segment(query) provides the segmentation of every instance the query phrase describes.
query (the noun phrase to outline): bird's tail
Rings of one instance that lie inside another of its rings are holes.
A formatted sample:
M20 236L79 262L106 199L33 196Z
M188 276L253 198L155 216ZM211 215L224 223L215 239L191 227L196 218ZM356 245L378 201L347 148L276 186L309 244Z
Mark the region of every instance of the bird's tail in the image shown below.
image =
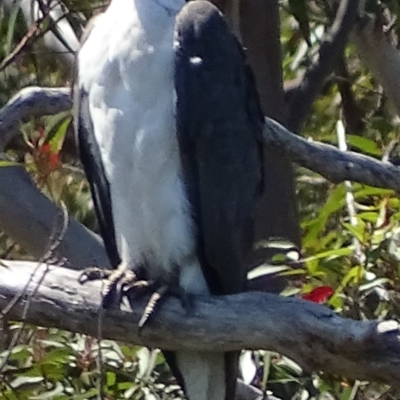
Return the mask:
M234 400L236 385L238 355L236 352L224 353L200 352L164 352L165 357L173 373L184 390L186 395L189 400Z

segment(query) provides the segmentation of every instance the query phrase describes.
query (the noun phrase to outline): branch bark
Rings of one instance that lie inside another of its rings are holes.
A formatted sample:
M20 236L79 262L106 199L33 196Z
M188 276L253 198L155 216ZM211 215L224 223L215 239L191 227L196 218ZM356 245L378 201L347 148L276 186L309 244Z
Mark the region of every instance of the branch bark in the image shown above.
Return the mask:
M336 183L342 182L347 180L361 183L376 187L392 189L400 193L400 168L388 162L382 162L371 157L361 154L353 152L343 152L333 146L317 142L311 142L301 137L296 135L272 119L266 118L266 123L264 131L264 139L268 146L290 158L294 162L320 174L330 181Z
M367 156L350 152L341 152L334 147L320 143L310 142L292 133L270 118L266 118L264 137L266 145L278 158L284 156L294 162L321 174L332 182L340 182L350 180L378 187L388 188L400 192L399 168L389 163L379 161ZM47 250L49 238L56 222L60 219L61 211L37 189L26 172L20 167L2 167L0 171L0 228L21 245L32 255L38 259ZM68 89L61 88L52 90L33 88L33 90L23 89L23 94L17 94L14 101L9 102L0 112L0 144L2 140L2 135L7 135L8 130L18 130L20 122L29 115L34 107L36 115L45 115L50 112L65 111L68 104ZM108 266L107 258L100 239L76 221L70 219L65 237L56 251L57 256L67 258L73 268L82 268L92 265ZM36 96L39 96L40 101L35 101ZM9 113L14 117L8 117Z
M103 312L102 337L142 345L172 350L193 349L208 351L251 349L266 349L278 352L295 360L307 371L321 370L354 379L381 381L400 388L400 331L397 322L357 321L341 318L325 307L298 299L278 296L264 293L252 292L232 296L210 297L197 297L192 310L184 311L178 299L168 298L140 333L137 326L147 300L139 298L130 300L130 304ZM13 307L7 310L6 318L48 327L56 327L98 337L97 324L92 323L98 317L101 297L99 282L90 282L84 285L78 283L79 272L54 266L40 265L30 262L5 262L5 266L0 266L0 309L5 310L12 300L19 296ZM32 275L31 283L25 288Z
M7 144L16 136L20 134L20 124L27 122L33 117L38 117L56 114L61 112L70 110L72 105L71 97L69 88L54 88L38 87L32 86L20 90L15 96L10 99L4 107L0 109L0 152L4 150Z
M39 191L25 170L21 167L0 167L0 229L4 230L11 238L23 246L23 248L36 258L39 258L48 251L53 231L57 233L63 224L63 212L51 201ZM93 265L108 267L109 263L101 239L73 218L69 218L68 226L62 241L54 252L54 258L59 259L66 258L71 268L83 268Z

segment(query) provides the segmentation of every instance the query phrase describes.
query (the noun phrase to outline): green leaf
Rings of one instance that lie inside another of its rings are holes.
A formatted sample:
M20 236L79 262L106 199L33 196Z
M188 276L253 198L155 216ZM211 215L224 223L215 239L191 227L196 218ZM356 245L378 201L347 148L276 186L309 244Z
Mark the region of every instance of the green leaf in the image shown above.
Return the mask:
M360 266L355 266L349 270L343 279L341 283L343 287L347 286L350 282L358 284L357 283L364 277L365 271L364 267Z
M355 190L353 192L354 197L358 200L362 198L366 198L372 196L386 196L393 195L393 190L389 189L378 188L362 185L354 185Z
M343 226L357 239L360 243L364 243L365 239L365 226L366 225L362 224L353 225L349 223L343 223Z
M320 259L329 258L330 260L341 257L346 256L350 256L353 252L354 251L350 248L340 248L338 249L328 250L314 255L306 258L304 261L311 261L316 259Z
M19 166L23 166L23 164L21 163L9 160L0 160L0 167L10 167Z
M67 131L71 123L71 117L69 113L63 116L57 123L49 134L49 142L52 152L58 153L61 149L64 142Z
M325 227L329 217L334 213L341 209L345 202L345 198L346 190L344 185L340 184L335 187L331 192L324 206L320 210L317 217L313 220L309 221L307 224L303 224L303 228L304 228L308 231L303 240L304 247L312 247L316 244L316 240L322 232Z
M382 152L380 148L379 148L374 140L362 136L354 135L346 135L346 137L348 144L360 150L364 153L367 153L371 155L380 156L382 155Z

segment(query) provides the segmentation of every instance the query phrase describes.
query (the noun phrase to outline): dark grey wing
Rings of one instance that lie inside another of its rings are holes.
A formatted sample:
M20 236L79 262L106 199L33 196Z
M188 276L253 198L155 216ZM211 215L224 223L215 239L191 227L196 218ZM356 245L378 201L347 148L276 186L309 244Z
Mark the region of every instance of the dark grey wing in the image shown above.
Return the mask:
M244 290L246 279L246 261L253 244L254 217L257 198L262 193L262 143L261 139L264 120L255 86L254 80L240 45L215 6L206 1L195 1L186 5L177 18L176 31L175 87L177 96L176 114L178 138L180 147L184 178L195 221L198 229L198 251L204 275L212 293L217 294L235 293Z
M261 137L264 120L251 72L246 63L242 49L217 9L210 2L198 0L187 4L177 17L176 28L175 87L177 98L176 111L177 129L184 179L198 233L198 256L208 285L212 294L226 294L244 291L246 282L246 258L250 252L253 242L254 216L257 198L262 193L262 148ZM225 400L234 398L236 384L238 352L225 353ZM177 378L182 381L173 353L167 352L165 356Z
M79 82L77 82L74 88L74 103L75 113L74 122L76 141L85 173L90 185L93 200L101 234L112 267L115 268L119 265L120 259L117 248L116 242L109 183L106 176L99 147L94 135L94 130L90 111L88 94L83 88L79 87Z

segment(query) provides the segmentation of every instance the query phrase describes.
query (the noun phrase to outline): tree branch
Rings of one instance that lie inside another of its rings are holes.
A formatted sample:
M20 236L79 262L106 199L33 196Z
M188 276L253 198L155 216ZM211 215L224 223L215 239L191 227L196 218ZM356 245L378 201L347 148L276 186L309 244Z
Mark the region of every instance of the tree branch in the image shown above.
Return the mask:
M333 146L317 142L310 142L296 135L272 119L266 118L266 125L264 131L264 140L271 148L283 154L294 162L304 167L314 171L320 174L332 182L337 183L347 180L382 188L392 189L400 193L400 168L388 162L382 162L365 155L353 152L342 152Z
M265 142L272 152L283 154L289 159L320 174L333 182L340 182L350 180L378 187L388 188L400 192L399 168L389 163L381 162L370 157L352 152L342 153L334 147L320 143L310 142L292 133L270 118L266 118L266 127L264 133ZM48 249L48 239L51 235L55 222L59 220L61 213L59 209L37 189L26 172L21 167L2 167L0 171L0 228L21 245L31 254L38 258ZM69 89L54 89L26 88L4 107L0 111L0 143L7 144L4 135L8 135L8 130L18 130L20 122L29 117L31 111L38 116L67 110L70 104ZM108 266L108 261L100 239L76 221L71 219L65 236L56 253L61 257L66 257L74 268L82 268L92 265Z
M13 97L12 97L4 107L0 109L0 152L3 151L7 144L16 136L20 133L20 125L28 121L33 117L38 117L60 113L71 109L72 105L71 97L69 88L53 88L37 87L33 86L22 89Z
M289 298L258 292L252 292L232 296L210 297L197 297L192 311L183 310L179 301L172 298L166 299L151 321L139 333L138 324L147 299L131 299L131 306L123 305L120 310L115 309L103 311L102 337L142 345L172 350L187 350L222 351L263 348L281 353L295 360L307 371L321 370L353 379L380 381L399 387L400 349L400 335L399 326L396 322L356 321L341 318L325 307L298 299ZM79 272L58 267L41 265L29 262L4 262L6 267L0 266L0 309L4 310L17 295L21 297L7 313L7 318L48 327L55 327L98 337L97 325L92 322L97 318L101 299L99 282L90 282L84 285L78 283ZM35 270L29 288L25 290L28 281ZM28 311L24 310L27 300L29 304Z
M359 0L341 0L335 19L324 40L319 49L319 56L317 60L306 72L302 80L298 89L292 93L291 101L289 107L289 116L288 125L289 129L295 132L301 131L302 126L310 112L313 103L320 92L326 78L331 73L335 67L337 58L342 52L347 42L350 33L354 25L358 12Z
M11 238L23 246L23 248L36 258L39 258L48 251L53 231L57 235L63 223L63 213L54 203L41 193L32 181L26 171L21 167L0 167L0 229L4 230ZM72 218L69 218L68 226L62 241L54 253L54 257L58 259L67 258L71 268L83 268L93 265L108 267L109 263L102 242L99 237Z

